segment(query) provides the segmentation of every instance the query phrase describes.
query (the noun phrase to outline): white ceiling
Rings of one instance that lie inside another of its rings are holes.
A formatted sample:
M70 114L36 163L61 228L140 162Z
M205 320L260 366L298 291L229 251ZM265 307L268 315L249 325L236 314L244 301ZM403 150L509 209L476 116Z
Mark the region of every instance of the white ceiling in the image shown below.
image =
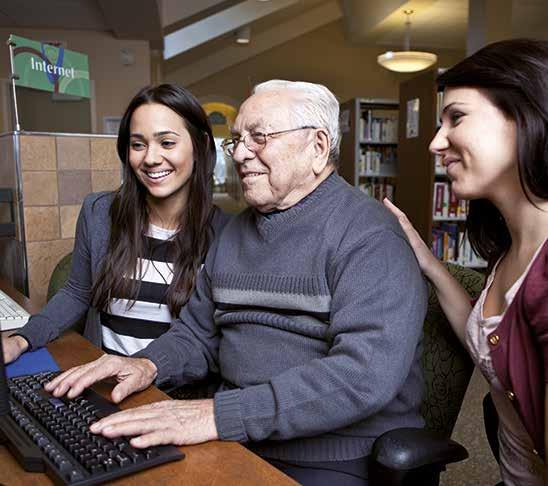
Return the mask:
M73 30L95 30L102 31L110 29L96 0L49 0L45 1L29 0L1 0L0 5L0 27L23 27L46 28L69 28Z
M154 48L163 48L163 37L157 0L0 0L0 27L16 28L14 27L45 29L88 30L101 31L109 31L119 38L142 40L148 40Z
M410 17L411 23L411 46L417 48L421 47L440 48L464 48L466 44L466 37L468 18L468 0L437 0L422 8L418 7ZM404 8L400 8L395 12L386 18L376 38L376 43L383 45L402 45L404 39L406 16L403 12Z
M464 48L466 44L468 9L469 0L272 0L264 2L257 0L0 0L0 27L19 27L111 31L116 37L149 40L153 48L162 48L165 39L180 37L187 44L187 49L179 49L173 59L166 63L166 67L184 64L202 74L209 73L216 63L225 67L228 62L236 63L319 27L344 17L349 41L366 44L398 47L403 44L405 16L402 11L406 8L413 8L411 35L411 45L415 48ZM515 36L548 38L548 0L505 0L501 4L512 5L512 28ZM247 17L252 33L251 43L235 51L234 28L238 23L233 14L238 11L240 23ZM352 24L358 27L358 34L352 30ZM195 34L201 25L200 35Z

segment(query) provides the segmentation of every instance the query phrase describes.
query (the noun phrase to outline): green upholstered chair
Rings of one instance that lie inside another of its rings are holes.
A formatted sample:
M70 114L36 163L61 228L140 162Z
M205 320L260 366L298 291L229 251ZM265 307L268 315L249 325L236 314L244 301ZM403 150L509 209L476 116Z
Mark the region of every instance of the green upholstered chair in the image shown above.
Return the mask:
M71 269L72 259L72 252L63 257L57 264L54 269L50 278L47 294L47 301L49 301L65 284L69 277ZM81 334L83 333L85 322L85 317L74 324L71 329Z
M408 428L389 431L378 438L372 451L370 475L371 484L387 486L398 485L419 485L423 486L438 485L440 472L444 470L446 464L463 460L469 456L466 449L450 439L474 366L468 354L452 330L443 312L433 289L430 285L429 302L423 329L424 333L422 363L426 387L424 400L421 410L426 423L425 429L416 429ZM448 263L447 268L473 298L477 297L483 288L484 275L471 269Z
M52 297L56 294L58 290L64 286L69 277L71 268L72 260L72 252L63 257L57 264L54 269L50 278L47 294L47 301L51 300Z

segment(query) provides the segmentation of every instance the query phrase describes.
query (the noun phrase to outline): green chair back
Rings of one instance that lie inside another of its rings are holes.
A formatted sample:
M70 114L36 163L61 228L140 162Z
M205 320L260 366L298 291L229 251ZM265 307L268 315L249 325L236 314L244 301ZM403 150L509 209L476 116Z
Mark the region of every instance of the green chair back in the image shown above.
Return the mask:
M72 252L63 257L57 264L54 269L50 278L47 295L47 301L49 301L65 284L69 277L71 269L72 259ZM72 326L69 328L83 335L85 324L85 316L72 325Z
M47 294L47 301L51 300L51 299L57 292L61 288L62 288L68 279L70 274L72 259L72 252L63 257L57 264L54 269L50 278Z
M421 411L426 423L426 428L450 437L458 416L462 403L474 366L472 361L467 352L454 333L442 310L433 288L430 284L429 297L427 314L425 319L422 362L426 388L425 400L422 405ZM472 298L476 298L482 290L484 281L484 275L472 269L452 264L447 264L448 270L467 291Z

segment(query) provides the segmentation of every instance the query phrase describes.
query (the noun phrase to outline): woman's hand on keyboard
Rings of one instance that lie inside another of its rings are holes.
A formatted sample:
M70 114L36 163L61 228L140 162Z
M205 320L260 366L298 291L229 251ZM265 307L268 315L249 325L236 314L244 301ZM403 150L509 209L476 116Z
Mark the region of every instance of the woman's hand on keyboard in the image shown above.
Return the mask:
M73 398L79 395L87 388L97 382L107 378L114 377L118 383L113 390L111 396L114 403L118 403L130 394L147 388L154 380L157 374L157 369L153 362L144 358L134 358L109 355L104 355L100 358L87 364L69 369L45 385L45 389L57 397L65 395L69 398Z
M4 362L7 364L15 360L23 353L28 349L28 342L23 337L19 336L12 336L6 337L2 336L2 344L4 356Z

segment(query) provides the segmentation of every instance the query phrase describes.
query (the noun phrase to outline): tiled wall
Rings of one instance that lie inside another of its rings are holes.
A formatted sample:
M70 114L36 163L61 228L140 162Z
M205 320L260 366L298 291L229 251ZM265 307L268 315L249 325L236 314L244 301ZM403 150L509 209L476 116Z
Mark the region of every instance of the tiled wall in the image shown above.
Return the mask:
M30 135L20 135L20 158L21 162L25 232L29 277L30 298L39 305L45 304L49 279L54 268L59 260L73 249L76 222L84 197L91 192L117 189L120 183L120 163L116 151L116 138L69 136L46 136Z

